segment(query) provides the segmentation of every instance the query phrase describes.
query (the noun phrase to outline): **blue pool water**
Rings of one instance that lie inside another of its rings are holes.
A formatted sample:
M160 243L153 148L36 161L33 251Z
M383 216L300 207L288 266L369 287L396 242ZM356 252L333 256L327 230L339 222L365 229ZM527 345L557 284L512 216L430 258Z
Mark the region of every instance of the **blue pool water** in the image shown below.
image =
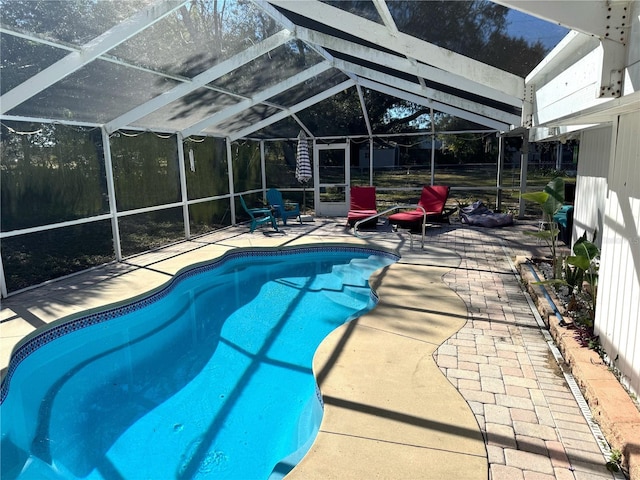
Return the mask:
M353 248L307 248L267 253L248 252L232 254L214 264L191 269L151 296L131 305L70 320L31 339L15 351L1 389L2 479L41 479L275 479L284 476L308 450L318 430L323 410L311 366L316 348L333 329L375 306L367 281L373 271L396 261L396 257L376 251Z

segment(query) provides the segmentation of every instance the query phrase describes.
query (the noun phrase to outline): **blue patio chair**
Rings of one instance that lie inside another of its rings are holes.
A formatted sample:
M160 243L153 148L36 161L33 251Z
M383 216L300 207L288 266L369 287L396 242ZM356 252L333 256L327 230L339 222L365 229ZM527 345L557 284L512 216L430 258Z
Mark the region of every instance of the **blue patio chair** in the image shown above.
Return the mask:
M270 208L248 208L242 196L240 194L240 200L243 208L250 217L251 219L250 232L252 232L259 226L270 222L274 230L278 231L277 221L272 212Z
M302 220L300 217L299 203L289 202L285 202L280 191L274 188L268 190L266 197L268 202L274 211L276 218L281 218L285 226L289 217L298 217L301 224L302 224Z

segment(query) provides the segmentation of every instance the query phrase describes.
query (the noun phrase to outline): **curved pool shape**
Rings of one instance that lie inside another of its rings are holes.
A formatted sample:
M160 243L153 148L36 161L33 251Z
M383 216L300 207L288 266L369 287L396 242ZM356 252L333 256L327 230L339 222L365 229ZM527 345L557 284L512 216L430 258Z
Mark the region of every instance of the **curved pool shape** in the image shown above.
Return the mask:
M135 303L63 322L23 342L14 353L0 391L2 434L2 478L95 479L174 478L178 479L221 478L256 479L279 478L287 474L308 450L319 428L322 408L311 366L315 349L331 331L375 306L375 297L367 285L370 273L397 260L397 256L360 248L306 248L302 249L232 253L215 262L184 271L157 292Z

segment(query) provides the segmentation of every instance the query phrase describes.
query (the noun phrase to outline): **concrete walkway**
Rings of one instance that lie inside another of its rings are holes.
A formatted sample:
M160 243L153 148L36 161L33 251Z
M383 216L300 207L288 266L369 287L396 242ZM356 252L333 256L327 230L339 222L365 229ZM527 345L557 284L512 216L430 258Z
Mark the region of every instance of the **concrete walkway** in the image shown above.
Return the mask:
M325 405L325 412L319 434L309 453L287 478L295 479L394 478L402 479L421 478L444 479L448 478L487 479L488 466L483 438L469 405L436 366L433 355L439 346L466 323L467 314L465 305L455 293L444 284L441 277L452 268L424 265L427 254L406 253L399 262L373 275L369 282L379 296L379 302L374 310L334 331L321 345L314 358L314 367ZM431 248L429 259L445 264L457 259Z
M235 227L45 286L4 300L0 317L0 367L5 371L11 349L23 336L64 316L139 295L164 283L183 266L209 260L239 246L290 246L311 243L354 243L398 251L403 259L370 278L381 301L372 312L334 331L320 346L313 364L326 406L319 436L308 454L287 478L490 479L495 480L595 479L614 478L605 467L605 458L550 350L511 266L510 258L541 250L534 240L521 232L534 226L523 225L497 230L476 229L455 225L429 229L427 246L421 251L417 240L410 251L406 233L368 233L356 240L340 219L318 219L303 225L292 224L279 233L260 231L249 235L246 227Z

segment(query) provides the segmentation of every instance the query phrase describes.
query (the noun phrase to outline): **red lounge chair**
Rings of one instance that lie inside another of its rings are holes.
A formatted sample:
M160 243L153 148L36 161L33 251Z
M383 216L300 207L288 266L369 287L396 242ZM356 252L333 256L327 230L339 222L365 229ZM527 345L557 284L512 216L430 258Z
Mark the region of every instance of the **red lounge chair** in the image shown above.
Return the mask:
M376 195L376 188L371 186L364 186L360 187L350 187L350 208L347 215L347 224L352 227L358 221L377 214ZM367 225L362 226L369 226L377 224L377 219L374 219L370 222L366 222Z
M424 212L420 207L414 210L396 213L389 216L388 219L391 224L399 225L404 228L410 228L420 230L425 212L427 220L442 220L448 217L456 209L448 210L445 208L450 190L449 186L436 185L438 186L424 186L417 206L424 208Z

